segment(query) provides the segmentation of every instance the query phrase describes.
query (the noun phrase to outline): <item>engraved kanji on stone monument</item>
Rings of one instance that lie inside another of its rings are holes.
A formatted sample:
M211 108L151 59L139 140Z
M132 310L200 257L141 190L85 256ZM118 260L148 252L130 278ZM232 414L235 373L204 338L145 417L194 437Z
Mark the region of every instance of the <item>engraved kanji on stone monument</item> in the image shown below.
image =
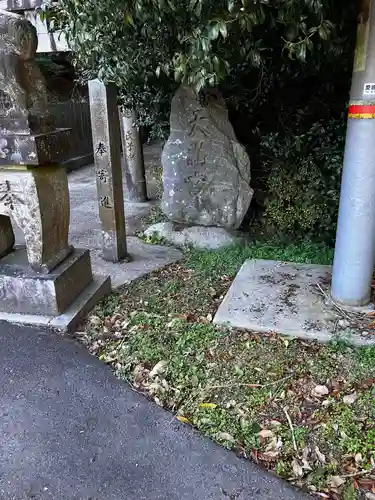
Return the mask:
M143 202L147 201L147 192L143 152L143 147L140 136L139 130L136 124L137 116L135 110L127 109L120 109L120 121L123 151L125 163L125 177L127 192L127 196L130 201L139 202Z
M106 86L98 80L91 80L89 84L90 106L97 184L99 211L102 229L102 246L103 258L108 261L117 262L128 258L126 242L124 202L121 162L120 129L119 118L117 104L117 94L115 86Z

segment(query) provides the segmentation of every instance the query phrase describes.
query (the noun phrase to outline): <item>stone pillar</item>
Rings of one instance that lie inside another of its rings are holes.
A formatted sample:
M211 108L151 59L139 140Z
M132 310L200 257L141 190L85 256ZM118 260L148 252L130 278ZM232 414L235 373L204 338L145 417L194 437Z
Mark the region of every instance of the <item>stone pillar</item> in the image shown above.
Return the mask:
M121 162L121 151L118 108L116 87L112 85L106 86L97 79L89 82L90 109L91 117L94 152L100 218L102 227L102 250L104 259L113 262L119 262L128 258L126 240L124 202Z
M358 17L358 32L348 116L348 122L341 189L339 214L336 241L331 293L334 300L346 306L365 306L371 301L371 290L375 259L375 95L375 0L362 0L361 5L362 9Z
M143 152L143 147L140 136L139 130L136 124L137 115L135 110L122 109L120 113L121 133L124 159L125 161L125 177L129 200L135 202L143 202L147 201L147 192Z
M28 324L43 325L52 325L59 329L68 329L104 295L110 291L110 280L106 278L94 279L91 268L90 254L88 250L73 249L68 243L69 225L69 195L66 169L59 163L69 158L71 130L65 129L55 129L49 109L45 82L35 61L37 42L36 30L31 23L21 16L0 10L0 320L22 323L26 313ZM13 222L22 229L27 248L14 248Z
M69 224L69 197L67 177L65 169L59 166L48 166L40 168L30 168L21 166L14 170L5 169L0 172L0 213L9 217L22 229L25 238L28 261L32 269L39 272L47 273L54 269L71 253L72 249L68 242Z

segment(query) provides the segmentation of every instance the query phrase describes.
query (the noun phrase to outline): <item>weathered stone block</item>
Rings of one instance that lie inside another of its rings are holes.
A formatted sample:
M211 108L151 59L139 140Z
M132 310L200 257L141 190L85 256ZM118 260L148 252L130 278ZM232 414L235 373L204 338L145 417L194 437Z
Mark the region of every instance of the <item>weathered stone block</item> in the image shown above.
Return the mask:
M0 126L1 134L13 133L34 134L47 132L52 129L52 121L48 106L48 98L44 79L35 60L38 41L35 27L26 19L22 16L0 10L0 36L1 40L0 49Z
M162 159L164 178L163 211L170 220L183 223L207 226L219 226L229 229L238 229L249 207L253 193L250 183L250 161L245 149L238 141L228 117L228 112L222 97L217 91L212 91L202 96L198 95L192 87L180 87L173 99L171 109L171 134L163 150Z
M43 133L34 135L18 134L5 135L0 133L0 165L25 165L36 166L63 162L70 156L70 149L71 129L57 129L47 133Z
M358 325L358 318L353 315L352 320L343 325L339 324L343 316L330 299L328 285L331 279L331 267L311 264L300 264L276 261L254 259L245 261L234 280L228 292L214 317L214 324L229 326L266 334L275 333L289 337L294 337L323 342L341 339L358 346L374 343L373 335L363 335ZM355 312L365 314L372 310L370 306ZM326 296L322 295L321 290L327 290Z
M25 237L28 256L30 266L36 271L47 273L53 269L70 254L71 248L68 242L69 224L69 197L67 176L64 167L53 166L30 169L26 167L19 167L11 169L0 168L0 214L10 217L22 230ZM0 224L0 238L2 238L6 228Z
M48 163L56 163L67 159L69 152L69 140L70 132L66 130L55 130L48 104L48 99L45 81L35 60L38 41L35 27L26 19L22 16L0 10L0 158L0 164L27 164L38 165Z
M0 312L55 316L64 312L77 297L91 282L93 278L91 267L90 254L88 250L76 250L53 271L46 275L38 273L29 268L26 251L20 249L13 252L0 260Z
M234 231L230 232L224 228L199 226L183 227L178 227L178 225L170 222L161 222L151 226L143 233L147 237L151 237L155 236L177 246L191 246L195 248L201 249L216 250L220 248L228 247L240 241L239 234L234 234Z

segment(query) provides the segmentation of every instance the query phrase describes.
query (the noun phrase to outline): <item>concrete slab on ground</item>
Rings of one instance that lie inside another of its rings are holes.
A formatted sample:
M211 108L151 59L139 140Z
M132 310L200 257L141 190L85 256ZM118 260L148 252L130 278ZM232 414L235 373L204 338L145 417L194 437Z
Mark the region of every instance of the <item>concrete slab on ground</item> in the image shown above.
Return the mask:
M248 260L242 266L218 310L213 323L267 333L273 332L292 337L297 337L325 342L338 337L346 338L354 344L361 345L375 343L375 339L358 334L354 334L349 329L349 325L329 298L329 285L331 278L331 267L318 265L289 263L263 260ZM319 285L324 292L327 296L322 295Z
M131 389L126 383L115 378L108 367L74 341L53 332L41 333L37 330L0 324L0 500L182 500L227 500L232 497L241 500L309 500L306 496L278 478L269 474L251 462L238 459L236 455L206 439L189 427L176 421L172 416Z

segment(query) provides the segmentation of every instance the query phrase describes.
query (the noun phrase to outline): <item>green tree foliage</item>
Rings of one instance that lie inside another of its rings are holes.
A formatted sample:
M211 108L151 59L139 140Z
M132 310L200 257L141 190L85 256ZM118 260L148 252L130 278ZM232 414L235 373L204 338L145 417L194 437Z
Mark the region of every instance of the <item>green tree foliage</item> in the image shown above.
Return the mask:
M302 235L330 242L334 239L338 213L339 191L343 157L345 130L345 121L332 119L328 121L322 120L314 123L308 131L299 135L272 133L262 138L261 143L263 159L263 167L269 170L269 175L267 179L267 203L265 215L268 225L277 230L297 236Z
M63 29L83 79L99 78L106 83L113 82L118 86L122 103L138 110L141 125L150 125L159 137L168 132L168 115L171 95L180 83L192 84L199 90L209 86L219 86L229 106L231 119L239 138L249 149L252 162L252 182L257 194L265 192L266 219L277 230L328 238L334 235L345 128L344 112L350 84L356 24L356 4L350 0L48 0L44 11L53 29Z
M334 27L331 19L335 0L66 0L49 0L43 10L48 15L50 26L54 29L63 29L84 79L97 77L107 83L113 81L121 90L123 99L130 105L135 105L144 117L151 113L150 120L154 122L178 82L193 84L198 90L208 86L216 86L226 81L241 68L262 67L262 63L273 53L279 58L284 55L303 62L313 53L318 54L332 49L331 37ZM142 113L151 103L154 107L146 113Z

